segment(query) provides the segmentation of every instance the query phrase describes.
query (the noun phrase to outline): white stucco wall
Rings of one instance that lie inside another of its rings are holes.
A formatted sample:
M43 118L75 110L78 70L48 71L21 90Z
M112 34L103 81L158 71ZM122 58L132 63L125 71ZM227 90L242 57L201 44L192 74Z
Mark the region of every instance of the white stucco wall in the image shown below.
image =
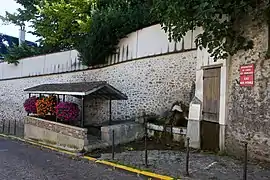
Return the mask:
M13 64L4 63L0 63L0 80L3 79L19 78L21 77L36 76L40 75L57 73L73 71L82 70L87 69L87 67L82 65L79 61L78 58L78 52L75 50L70 50L72 51L67 51L63 52L48 54L39 56L31 57L19 60L19 64L16 66Z

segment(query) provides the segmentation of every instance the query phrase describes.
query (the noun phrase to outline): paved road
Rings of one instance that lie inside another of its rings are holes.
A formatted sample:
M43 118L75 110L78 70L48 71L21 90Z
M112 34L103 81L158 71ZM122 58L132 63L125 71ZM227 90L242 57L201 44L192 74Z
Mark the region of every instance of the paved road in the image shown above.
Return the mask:
M69 157L47 150L42 150L38 148L21 142L13 141L8 139L0 138L0 179L3 180L100 180L104 180L108 179L113 180L115 179L120 180L138 180L139 178L130 174L127 174L121 171L113 170L102 165L95 164L95 163L83 160L75 160Z

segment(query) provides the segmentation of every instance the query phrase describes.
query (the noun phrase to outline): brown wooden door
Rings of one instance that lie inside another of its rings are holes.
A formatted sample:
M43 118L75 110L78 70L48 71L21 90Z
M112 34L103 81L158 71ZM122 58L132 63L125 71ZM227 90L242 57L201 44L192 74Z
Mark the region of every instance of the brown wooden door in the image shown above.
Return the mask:
M203 104L202 111L201 132L201 148L204 150L214 151L218 151L219 149L219 115L220 93L220 68L214 68L212 69L208 69L204 70L203 81Z

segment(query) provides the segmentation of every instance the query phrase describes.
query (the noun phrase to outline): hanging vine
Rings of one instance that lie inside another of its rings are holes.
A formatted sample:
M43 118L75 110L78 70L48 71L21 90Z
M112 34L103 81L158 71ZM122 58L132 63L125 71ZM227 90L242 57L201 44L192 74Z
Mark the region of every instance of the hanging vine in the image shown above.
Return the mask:
M200 48L207 48L208 51L215 60L220 59L224 59L235 54L240 50L247 50L253 48L253 41L244 35L243 31L239 27L241 20L248 16L252 16L256 18L260 18L260 16L265 10L269 9L269 1L265 0L191 0L154 0L153 12L157 15L158 19L163 25L163 29L169 33L171 39L179 41L183 38L188 31L192 30L196 27L202 27L204 31L198 35L195 41Z

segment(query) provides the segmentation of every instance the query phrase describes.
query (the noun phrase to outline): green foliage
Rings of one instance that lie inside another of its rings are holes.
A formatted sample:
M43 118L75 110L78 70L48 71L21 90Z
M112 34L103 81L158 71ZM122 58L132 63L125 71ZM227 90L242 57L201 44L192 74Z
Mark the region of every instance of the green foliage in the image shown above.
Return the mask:
M14 45L10 47L7 48L7 54L2 54L3 58L4 56L4 61L8 62L8 64L14 64L16 65L20 62L17 60L24 58L32 56L39 55L41 53L40 48L36 47L28 46L27 44L23 44L20 46Z
M83 36L75 47L80 53L80 59L84 65L88 65L88 66L106 63L105 60L106 57L116 52L116 47L122 37L123 39L127 34L139 29L150 25L156 23L156 19L151 16L150 12L151 6L151 2L147 0L107 0L99 0L97 4L96 8L92 15L92 21L90 25L90 31Z
M78 36L89 31L89 24L91 20L90 16L94 5L94 0L17 0L15 1L24 7L24 9L18 9L17 8L18 12L13 14L6 12L6 17L0 17L3 20L1 21L10 22L17 25L21 27L25 27L25 22L30 21L35 31L31 33L39 37L41 43L47 46L51 46L55 47L57 46L61 49L71 49Z
M6 16L5 17L1 16L0 17L1 20L7 23L12 23L21 27L22 28L26 27L25 26L25 22L32 20L35 16L37 11L36 6L39 2L39 0L13 0L17 3L19 4L24 8L18 8L16 13L12 13L6 12Z
M35 30L33 33L41 38L41 43L43 47L51 48L61 50L65 50L75 48L80 52L80 59L84 64L89 66L106 63L105 58L111 54L116 52L117 45L121 39L131 32L156 23L161 23L165 31L169 32L170 38L179 41L183 38L188 31L192 30L196 27L202 27L204 32L198 35L195 41L199 47L207 48L215 60L233 55L239 50L246 50L253 47L253 42L245 37L243 32L238 26L244 16L251 14L256 18L259 13L269 10L269 1L263 0L159 0L16 0L16 2L22 5L25 9L18 9L18 13L14 14L7 13L3 19L24 27L26 21L31 21Z
M38 1L34 0L30 3L26 0L16 0L26 9L14 15L7 14L6 18L12 22L18 24L23 24L22 22L29 20L33 23L33 27L35 30L34 34L40 37L43 45L57 47L60 49L67 49L76 48L80 53L80 59L84 65L93 65L105 63L105 57L116 52L116 46L121 38L125 37L128 33L152 24L157 21L150 16L151 1L147 0L49 0L42 0Z
M263 1L253 0L165 0L154 0L153 13L157 15L159 20L163 25L164 30L169 32L170 38L178 41L190 30L194 30L195 27L202 27L204 31L202 34L199 34L195 41L199 47L208 47L208 51L215 60L225 58L229 55L234 55L239 50L246 50L253 47L253 42L245 37L239 28L239 24L243 17L252 14L255 18L257 14L263 12L265 8L269 7L269 1L266 6Z
M36 34L42 37L44 44L57 45L64 48L72 48L74 44L78 39L79 36L84 33L89 32L89 28L91 21L91 15L94 4L91 0L71 0L67 1L61 0L51 0L49 1L45 0L41 0L39 4L36 6L37 10L37 16L32 20L33 26Z
M51 53L60 51L61 50L57 47L49 46L41 46L37 47L33 46L30 46L24 43L19 46L14 44L13 46L7 47L7 52L6 54L2 54L0 55L4 57L4 61L8 63L9 64L15 64L15 65L19 64L19 62L18 60L29 57Z

